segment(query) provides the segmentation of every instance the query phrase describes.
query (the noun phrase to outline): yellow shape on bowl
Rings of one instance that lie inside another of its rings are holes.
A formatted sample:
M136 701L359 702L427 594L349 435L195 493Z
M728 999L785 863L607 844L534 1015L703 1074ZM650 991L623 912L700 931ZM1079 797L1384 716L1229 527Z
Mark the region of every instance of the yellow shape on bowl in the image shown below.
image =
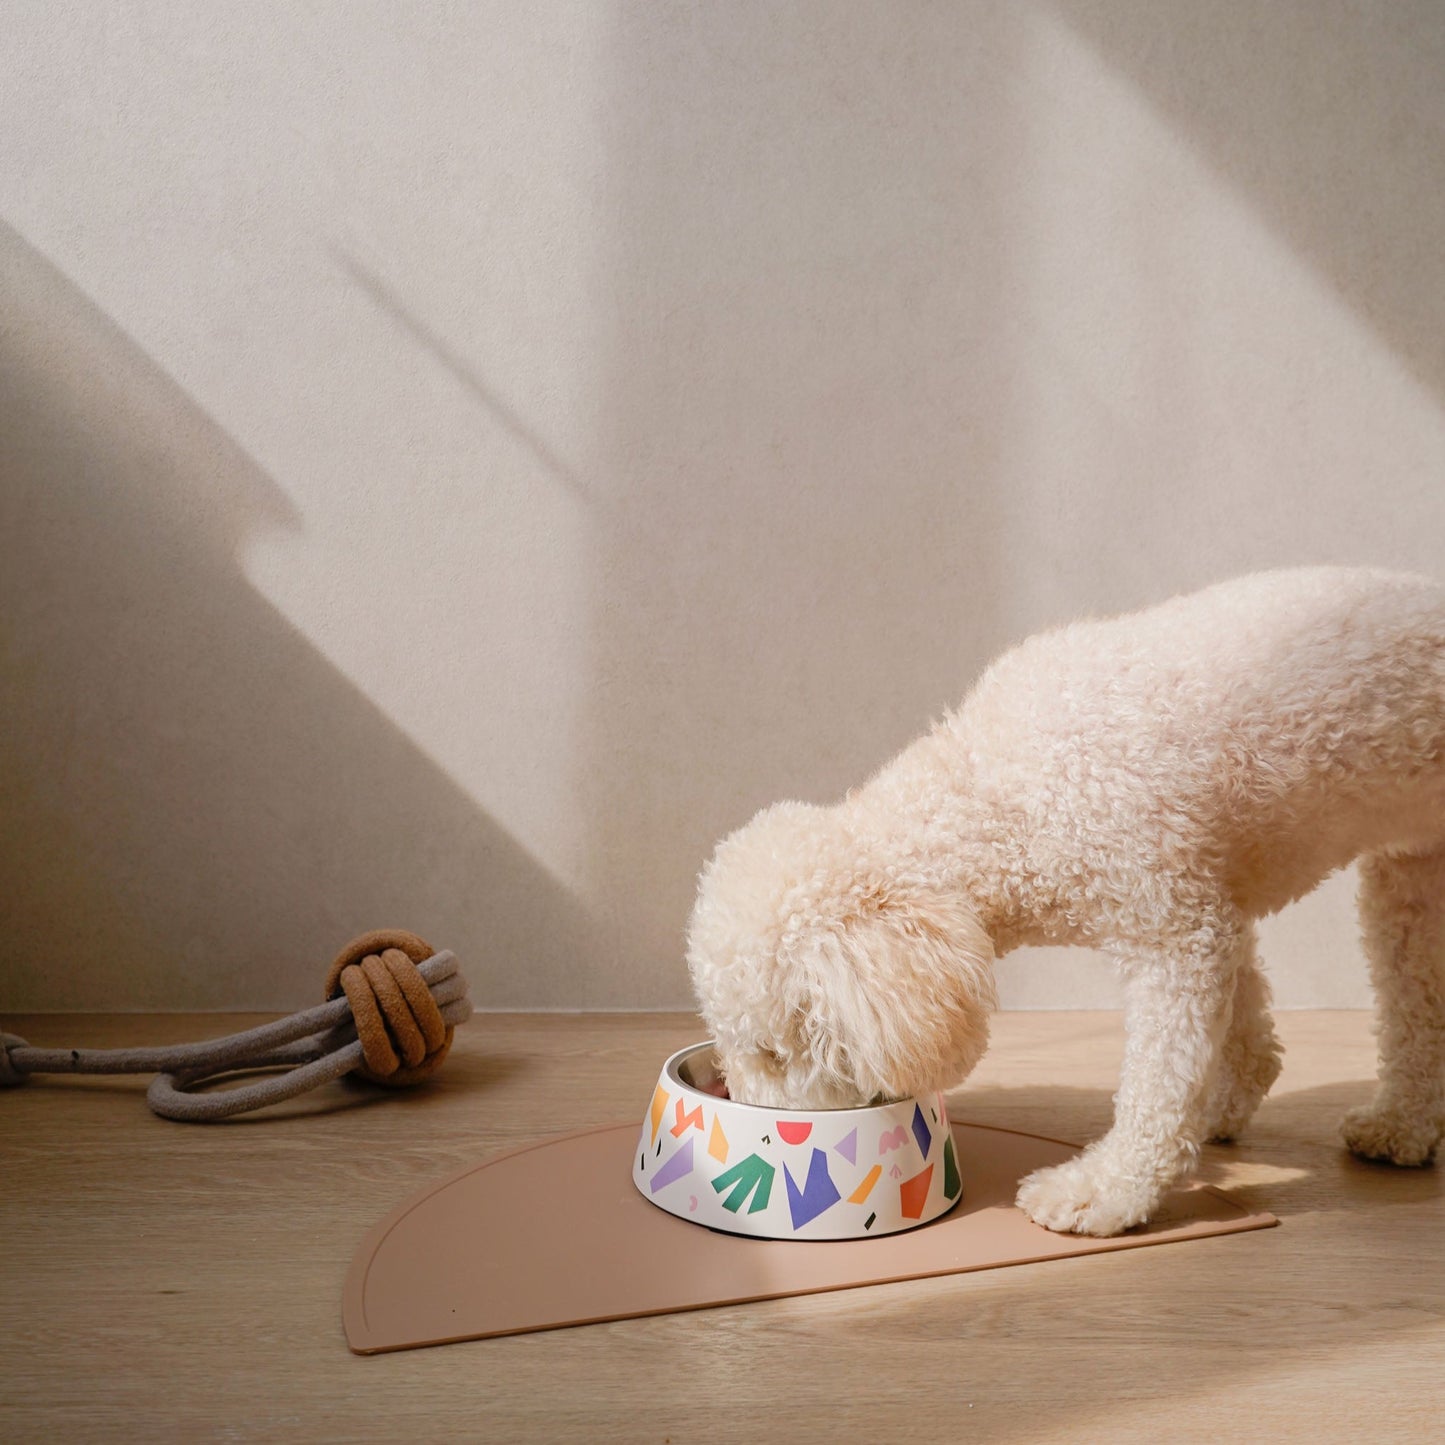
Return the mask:
M849 1203L861 1204L867 1199L882 1172L881 1165L875 1164L848 1199Z
M728 1157L728 1141L721 1127L720 1120L715 1116L713 1121L708 1150L709 1154L718 1161L725 1164Z

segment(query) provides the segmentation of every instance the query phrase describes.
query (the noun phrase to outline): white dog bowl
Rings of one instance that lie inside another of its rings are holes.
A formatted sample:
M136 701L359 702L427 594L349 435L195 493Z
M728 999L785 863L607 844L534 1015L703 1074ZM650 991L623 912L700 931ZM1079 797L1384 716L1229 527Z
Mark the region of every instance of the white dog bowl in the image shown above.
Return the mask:
M680 1218L720 1231L773 1239L835 1240L874 1237L919 1227L945 1214L963 1195L943 1095L935 1093L854 1109L778 1110L734 1102L723 1095L711 1040L685 1048L666 1060L644 1121L633 1169L634 1183L646 1199Z

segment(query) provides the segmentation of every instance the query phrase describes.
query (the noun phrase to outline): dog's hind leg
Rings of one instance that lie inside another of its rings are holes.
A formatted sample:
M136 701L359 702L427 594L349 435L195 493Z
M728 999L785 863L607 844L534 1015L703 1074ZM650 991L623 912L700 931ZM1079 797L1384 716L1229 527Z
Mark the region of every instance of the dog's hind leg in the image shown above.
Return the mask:
M1204 1137L1217 1145L1238 1137L1279 1075L1281 1057L1284 1053L1269 1013L1269 982L1260 971L1253 928L1249 928L1241 945L1234 977L1234 994L1230 1004L1229 1027L1219 1054L1208 1102L1204 1107Z
M1376 997L1379 1081L1374 1101L1345 1115L1341 1130L1344 1141L1354 1154L1399 1165L1421 1165L1432 1160L1445 1129L1445 846L1425 853L1375 853L1362 860L1359 902L1364 944Z

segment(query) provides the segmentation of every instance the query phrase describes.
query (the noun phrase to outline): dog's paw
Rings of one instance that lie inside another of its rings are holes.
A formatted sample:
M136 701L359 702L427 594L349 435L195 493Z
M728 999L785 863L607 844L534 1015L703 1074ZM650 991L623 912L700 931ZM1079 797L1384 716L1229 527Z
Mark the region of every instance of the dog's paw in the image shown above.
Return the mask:
M1230 1144L1236 1140L1252 1115L1253 1109L1246 1101L1237 1098L1231 1094L1218 1094L1211 1100L1205 1115L1204 1135L1206 1142L1213 1144Z
M1259 1102L1257 1098L1246 1095L1230 1095L1223 1098L1212 1101L1210 1113L1206 1115L1205 1137L1207 1142L1214 1144L1230 1144L1236 1141L1251 1119Z
M1249 1045L1234 1045L1226 1054L1204 1110L1204 1137L1211 1143L1232 1143L1246 1127L1281 1071L1282 1050L1271 1030L1251 1041Z
M1110 1171L1100 1157L1084 1154L1064 1164L1035 1171L1021 1182L1016 1201L1020 1209L1035 1223L1054 1231L1102 1237L1114 1236L1146 1220L1156 1200L1137 1184Z
M1372 1104L1352 1109L1343 1118L1340 1133L1348 1149L1358 1157L1408 1167L1416 1167L1431 1163L1441 1139L1442 1120L1406 1114Z

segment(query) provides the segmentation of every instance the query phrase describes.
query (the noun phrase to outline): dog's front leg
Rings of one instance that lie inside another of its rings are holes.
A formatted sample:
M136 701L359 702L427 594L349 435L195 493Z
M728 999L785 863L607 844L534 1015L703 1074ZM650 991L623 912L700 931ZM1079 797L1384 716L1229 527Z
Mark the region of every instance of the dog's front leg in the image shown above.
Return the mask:
M1190 1171L1197 1157L1214 1066L1228 1021L1229 985L1239 942L1236 930L1209 925L1194 932L1175 949L1125 953L1127 1039L1113 1128L1068 1163L1035 1172L1021 1182L1017 1205L1035 1222L1057 1231L1109 1237L1147 1220L1164 1194Z

